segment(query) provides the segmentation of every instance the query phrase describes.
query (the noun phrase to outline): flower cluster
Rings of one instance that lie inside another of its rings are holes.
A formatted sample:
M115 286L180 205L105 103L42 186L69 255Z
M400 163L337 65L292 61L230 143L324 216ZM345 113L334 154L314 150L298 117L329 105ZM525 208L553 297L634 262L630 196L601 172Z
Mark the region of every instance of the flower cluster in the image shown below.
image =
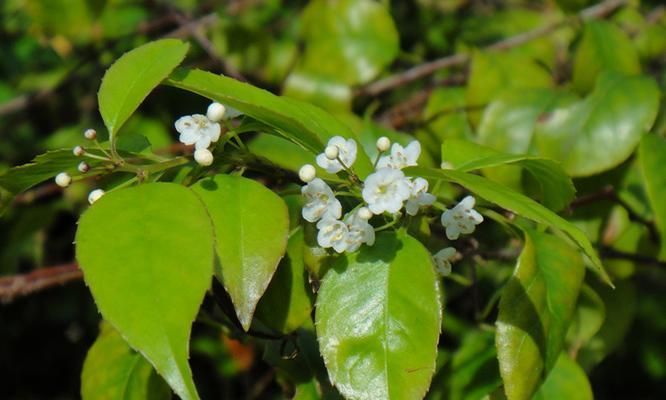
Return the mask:
M316 157L316 164L329 173L345 172L351 185L350 190L344 195L357 195L363 201L343 216L343 208L334 191L324 180L316 177L316 168L309 164L304 165L299 172L299 177L307 184L300 189L306 201L302 209L302 215L305 220L316 224L318 230L317 241L322 248L330 248L339 253L357 251L362 244L373 245L375 240L375 229L370 222L373 216L386 215L396 221L400 216L403 209L407 215L414 216L422 209L432 206L436 201L436 196L428 192L428 181L420 177L407 177L402 170L406 167L416 166L421 152L421 147L419 141L413 141L404 147L397 143L392 144L388 138L382 137L376 143L379 153L375 162L375 169L362 183L353 171L358 149L355 140L337 136L330 139L323 152ZM473 209L475 201L472 196L468 196L451 209L444 208L441 220L449 240L455 240L462 234L472 233L477 225L483 220L482 216ZM451 270L451 262L457 257L454 247L446 247L433 256L438 272L443 275L448 275ZM352 186L356 187L355 193Z
M212 164L214 159L212 152L208 149L211 145L219 140L221 133L220 121L240 115L238 111L226 107L218 102L212 102L207 109L206 115L196 114L180 117L175 123L175 127L179 134L179 141L187 145L194 145L195 149L194 158L197 163L203 166L208 166Z

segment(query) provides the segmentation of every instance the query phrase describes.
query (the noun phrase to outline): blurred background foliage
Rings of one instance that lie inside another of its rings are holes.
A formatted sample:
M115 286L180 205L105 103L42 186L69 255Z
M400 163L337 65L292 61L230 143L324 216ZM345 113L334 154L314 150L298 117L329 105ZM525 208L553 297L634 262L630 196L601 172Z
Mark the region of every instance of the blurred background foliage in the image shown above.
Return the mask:
M178 37L193 43L186 64L243 79L265 89L323 106L350 126L372 157L375 138L385 135L402 144L416 136L427 150L426 164L436 165L449 159L441 143L453 139L468 139L503 152L537 154L558 160L575 179L578 200L562 213L582 227L597 245L617 286L613 291L588 274L558 373L547 381L538 397L556 398L557 389L575 381L583 399L591 391L596 398L650 399L666 393L666 248L657 240L666 218L648 199L666 188L648 188L651 182L634 153L644 134L666 136L666 103L658 103L666 85L666 9L660 1L603 2L619 5L585 22L575 17L594 4L589 0L527 1L516 0L304 1L256 0L207 1L185 0L5 0L0 3L0 173L45 151L79 145L84 128L94 127L103 133L95 96L105 69L124 52L158 37ZM98 313L82 281L17 298L5 297L0 309L0 398L78 398L83 359L100 331ZM447 303L437 372L428 399L480 399L500 386L492 328L498 294L510 274L519 249L491 224L476 236L489 250L454 267L456 273L446 283ZM203 398L278 398L295 392L307 399L308 387L299 383L298 372L281 358L289 349L262 350L263 339L232 337L201 321L195 324L192 346L192 366ZM12 200L0 222L0 275L8 276L73 262L72 242L79 213L85 205L86 185L74 185L62 193L47 184ZM154 152L169 152L175 140L173 121L179 116L203 111L207 100L168 88L158 88L123 129L144 136ZM274 136L256 136L249 145L253 152L268 156L283 168L297 168L310 158L297 147ZM516 166L483 171L490 178L532 194L535 183ZM447 67L413 80L400 71L455 53L457 58ZM487 46L544 26L544 33L520 45L500 46L488 52ZM654 175L666 175L664 159L651 166ZM389 76L398 78L381 90L372 83ZM313 346L312 337L304 335L298 339ZM579 382L582 368L591 383ZM114 338L109 336L102 345L112 346Z

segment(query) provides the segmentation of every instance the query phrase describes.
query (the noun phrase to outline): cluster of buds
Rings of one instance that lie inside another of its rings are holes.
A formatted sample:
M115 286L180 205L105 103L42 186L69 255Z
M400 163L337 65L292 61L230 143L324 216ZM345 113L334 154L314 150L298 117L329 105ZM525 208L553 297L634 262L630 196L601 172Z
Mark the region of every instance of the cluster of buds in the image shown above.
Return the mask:
M73 155L77 157L86 157L94 159L101 159L108 161L111 159L89 153L83 146L77 145L72 150ZM61 172L55 176L55 184L63 188L70 186L73 181L72 176L66 172ZM97 140L97 132L91 128L85 130L83 134L84 138L90 141L92 141L101 149ZM89 193L88 200L91 205L106 193L101 189L95 189ZM77 169L81 174L85 174L90 171L91 167L89 163L85 161L82 161L78 164Z

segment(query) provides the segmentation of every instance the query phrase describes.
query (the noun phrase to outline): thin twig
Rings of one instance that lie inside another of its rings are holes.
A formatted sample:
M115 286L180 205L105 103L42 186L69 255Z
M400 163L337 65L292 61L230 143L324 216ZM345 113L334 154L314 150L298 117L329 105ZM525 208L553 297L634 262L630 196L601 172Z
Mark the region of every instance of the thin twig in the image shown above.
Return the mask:
M639 263L644 265L648 265L666 268L666 261L662 261L656 258L637 254L623 252L607 247L603 247L599 250L601 257L605 258L618 259L622 259L631 261Z
M0 277L0 303L7 303L13 301L15 298L25 296L38 291L51 287L65 284L65 283L81 279L84 275L75 262L58 266L38 269L25 274L16 275L4 277Z
M603 18L619 7L627 3L627 0L606 0L598 4L582 10L576 17L564 19L502 40L484 48L487 51L501 51L516 47L549 34L571 23L581 20L585 20ZM407 70L372 83L356 91L355 95L364 95L375 96L381 93L430 75L442 69L466 64L470 60L470 55L466 53L458 53L415 66Z

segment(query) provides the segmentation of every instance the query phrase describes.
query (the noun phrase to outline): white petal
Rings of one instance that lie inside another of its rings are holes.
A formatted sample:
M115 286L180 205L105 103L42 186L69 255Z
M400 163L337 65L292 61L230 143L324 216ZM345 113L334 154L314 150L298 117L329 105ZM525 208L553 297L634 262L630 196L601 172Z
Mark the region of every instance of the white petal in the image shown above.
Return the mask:
M460 235L460 231L457 225L450 225L446 227L446 235L449 240L457 240Z
M467 196L458 204L462 207L466 209L470 209L474 208L475 204L475 198L472 196Z
M412 141L405 147L404 152L408 167L409 166L413 166L417 165L417 162L421 152L421 144L417 141Z

